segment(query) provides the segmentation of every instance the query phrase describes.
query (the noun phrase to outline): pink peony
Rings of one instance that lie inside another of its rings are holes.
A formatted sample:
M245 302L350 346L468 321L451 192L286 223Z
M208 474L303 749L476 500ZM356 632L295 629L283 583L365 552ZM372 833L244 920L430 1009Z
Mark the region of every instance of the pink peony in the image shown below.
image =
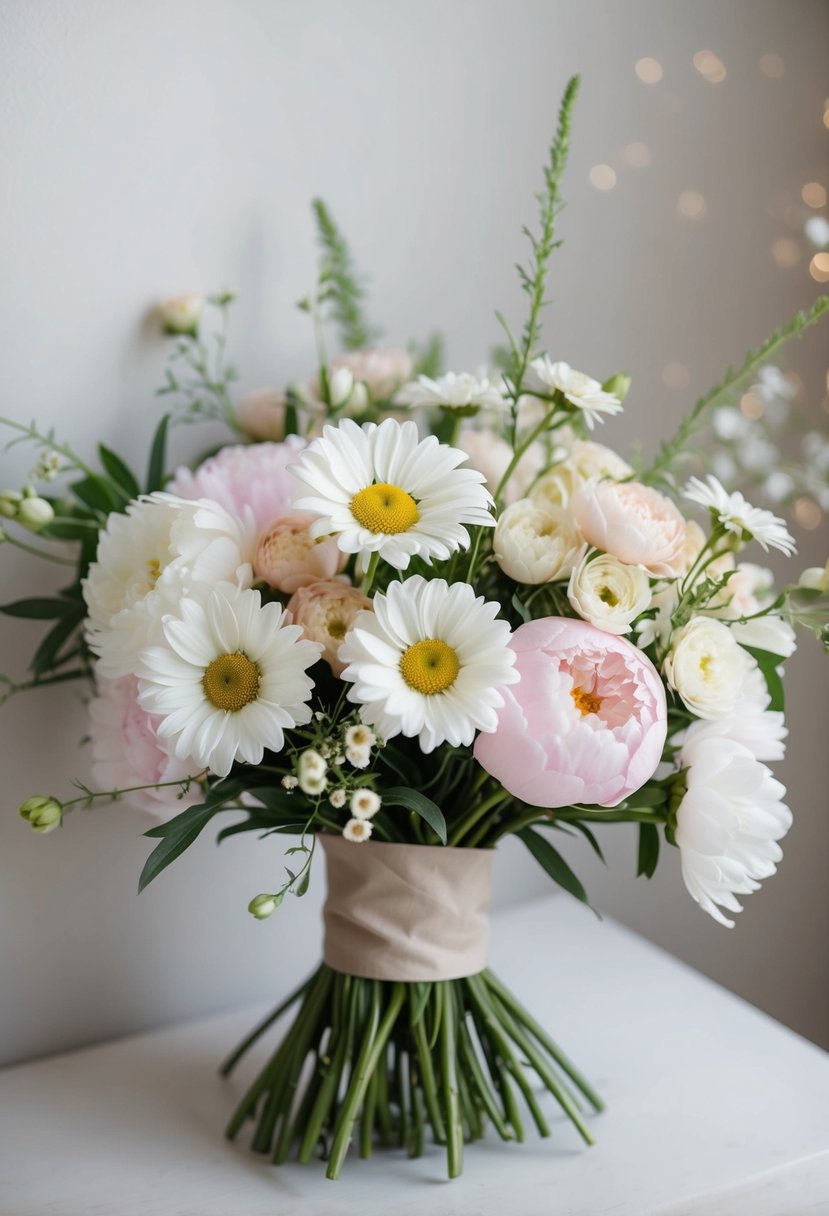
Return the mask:
M332 375L342 368L348 370L353 376L355 381L364 383L374 401L389 399L399 387L411 377L413 368L412 358L405 350L396 348L379 348L346 352L331 362L328 374Z
M652 488L636 482L621 482L601 481L589 483L576 493L571 504L574 515L582 533L588 543L630 565L640 565L657 576L673 576L682 569L685 538L685 520L672 501Z
M521 678L516 686L502 689L504 703L494 733L479 735L475 745L475 759L511 793L530 805L551 808L580 803L614 806L650 779L660 760L667 730L666 692L657 671L644 654L629 642L581 621L551 617L532 621L516 629L510 644L518 655L516 666Z
M168 751L163 740L156 735L155 725L160 719L146 713L137 702L138 682L132 675L116 680L98 679L96 696L89 705L94 780L101 790L120 789L178 780L197 775L199 767L189 760L179 760ZM179 798L180 789L176 786L138 791L127 796L128 803L165 820L202 800L201 788L193 784L187 794Z
M277 519L262 533L254 561L255 576L276 589L291 595L300 588L324 579L330 579L343 570L348 560L348 555L340 551L336 539L329 537L316 540L310 536L310 527L317 517L309 514L293 513Z
M294 624L302 626L305 638L323 645L322 657L329 665L334 675L340 676L346 665L338 659L339 648L358 614L363 610L374 611L373 602L362 594L357 588L334 580L325 580L301 587L292 597L287 606Z
M238 517L247 505L251 508L259 531L290 511L295 482L286 469L306 447L305 441L291 435L283 443L265 443L227 447L208 459L194 472L180 466L168 490L172 493L186 499L211 499Z

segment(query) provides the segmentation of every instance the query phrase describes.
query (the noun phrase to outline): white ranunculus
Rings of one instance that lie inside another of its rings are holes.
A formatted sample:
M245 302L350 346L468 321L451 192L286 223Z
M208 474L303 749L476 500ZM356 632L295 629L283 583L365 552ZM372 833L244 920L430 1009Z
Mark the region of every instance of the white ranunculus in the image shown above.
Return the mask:
M516 582L536 585L566 578L580 559L583 549L583 542L570 513L562 508L551 505L543 510L527 499L522 499L506 508L496 526L493 543L495 557L501 569Z
M687 707L700 718L711 719L725 717L731 714L739 700L750 659L733 636L728 626L714 619L697 615L674 634L670 651L664 662L664 672L669 684L679 695Z
M600 629L618 635L627 634L634 619L647 609L651 603L650 581L645 571L640 567L627 565L608 554L599 554L591 559L586 556L572 571L568 588L568 597L572 606L581 617Z
M724 926L733 926L720 909L736 912L743 910L736 897L756 891L761 880L774 874L783 852L777 842L785 835L792 823L791 811L782 801L786 791L766 766L757 761L748 749L730 738L700 738L688 752L687 789L677 812L676 841L680 849L683 879L690 894L703 910Z
M801 575L799 581L799 586L809 589L825 592L829 589L829 560L824 567L811 567L804 570Z

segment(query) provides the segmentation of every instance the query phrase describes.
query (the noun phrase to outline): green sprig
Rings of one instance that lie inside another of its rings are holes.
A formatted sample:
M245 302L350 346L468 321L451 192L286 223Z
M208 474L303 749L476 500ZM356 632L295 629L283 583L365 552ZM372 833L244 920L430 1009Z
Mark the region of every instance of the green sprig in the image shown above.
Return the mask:
M365 312L366 290L357 273L349 246L322 199L316 198L312 204L317 226L318 237L322 251L319 273L319 300L328 304L332 318L339 326L342 345L347 351L371 346L382 332L370 323Z

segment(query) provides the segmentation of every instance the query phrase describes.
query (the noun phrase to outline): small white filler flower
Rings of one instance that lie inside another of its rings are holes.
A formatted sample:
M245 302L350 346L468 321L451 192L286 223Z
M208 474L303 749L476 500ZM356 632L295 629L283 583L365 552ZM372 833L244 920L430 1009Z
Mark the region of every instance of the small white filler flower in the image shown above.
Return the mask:
M686 499L709 509L726 531L731 532L743 539L755 539L765 551L774 547L788 555L796 552L795 543L788 531L782 518L775 516L770 511L752 506L738 490L730 494L713 475L708 475L705 481L692 476L685 488L684 495Z
M386 419L379 425L365 424L362 428L347 418L337 426L325 426L322 438L316 439L291 467L292 474L305 485L295 498L293 506L319 516L310 531L314 537L336 534L338 546L345 553L376 553L397 569L406 569L412 556L444 559L470 543L466 525L494 526L491 497L485 488L482 473L457 467L468 458L461 450L440 444L433 435L420 441L416 424Z
M277 603L262 604L259 592L224 583L199 599L183 598L176 615L167 615L162 622L164 644L148 648L142 656L138 673L141 678L140 703L147 712L159 715L158 735L172 741L178 758L191 757L199 767L208 767L219 776L226 776L237 759L256 765L262 761L265 748L278 752L284 745L284 730L311 721L309 702L313 683L306 670L318 660L320 647L303 639L301 627L285 624L285 613Z
M518 680L508 622L496 619L500 606L475 595L470 585L412 577L390 585L387 593L374 596L375 613L362 612L344 642L339 655L347 665L341 678L353 684L348 699L361 706L361 718L386 739L396 736L418 737L422 751L429 753L444 741L456 746L472 743L476 730L494 731L503 699L500 689Z

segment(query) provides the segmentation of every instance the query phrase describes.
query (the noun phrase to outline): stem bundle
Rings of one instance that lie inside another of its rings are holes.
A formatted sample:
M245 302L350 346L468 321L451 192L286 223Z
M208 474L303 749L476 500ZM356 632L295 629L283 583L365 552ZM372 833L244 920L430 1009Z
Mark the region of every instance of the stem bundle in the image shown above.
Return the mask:
M241 1056L289 1007L298 1006L291 1027L241 1101L226 1131L233 1140L248 1120L253 1122L252 1148L280 1164L292 1157L305 1163L315 1154L327 1160L327 1178L338 1178L353 1136L363 1157L369 1157L376 1145L405 1147L410 1157L422 1156L427 1135L446 1148L448 1177L457 1177L462 1171L463 1143L481 1139L489 1122L504 1140L524 1140L519 1094L541 1136L551 1135L536 1090L551 1093L588 1145L594 1143L583 1112L584 1099L596 1112L602 1109L601 1099L528 1012L489 970L461 979L423 983L387 982L346 975L321 964L315 973L245 1039L221 1069L227 1076Z

